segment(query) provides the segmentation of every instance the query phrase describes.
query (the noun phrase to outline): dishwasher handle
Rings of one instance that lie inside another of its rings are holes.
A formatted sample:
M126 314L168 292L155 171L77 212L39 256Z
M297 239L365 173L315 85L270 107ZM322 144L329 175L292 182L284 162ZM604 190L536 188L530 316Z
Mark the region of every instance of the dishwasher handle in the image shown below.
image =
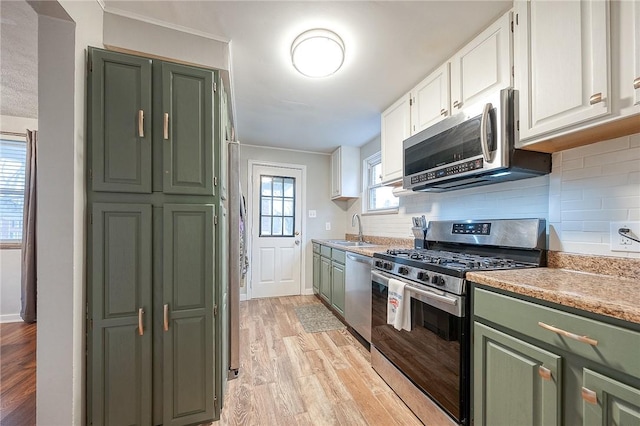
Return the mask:
M371 260L369 257L351 254L349 253L346 255L348 259L356 262L365 264L369 266L371 266Z

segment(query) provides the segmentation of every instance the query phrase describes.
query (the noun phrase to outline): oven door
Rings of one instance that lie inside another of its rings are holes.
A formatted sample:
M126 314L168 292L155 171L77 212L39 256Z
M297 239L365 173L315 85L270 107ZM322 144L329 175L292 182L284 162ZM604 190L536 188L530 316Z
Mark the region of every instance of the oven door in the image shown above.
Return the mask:
M465 297L445 294L436 290L426 291L414 288L413 283L404 280L411 297L411 331L399 331L387 323L388 280L393 276L375 269L372 273L372 330L371 343L410 380L460 423L467 424L469 413L469 322Z

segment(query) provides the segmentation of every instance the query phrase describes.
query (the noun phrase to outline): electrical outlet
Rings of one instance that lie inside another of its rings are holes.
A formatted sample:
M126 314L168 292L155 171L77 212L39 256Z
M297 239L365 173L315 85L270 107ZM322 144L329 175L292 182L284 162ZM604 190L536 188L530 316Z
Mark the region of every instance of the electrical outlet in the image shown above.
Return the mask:
M308 217L311 218L315 218L317 217L317 213L316 210L309 210L308 213Z
M327 231L331 230L331 222L326 222L325 227L325 228Z
M635 241L632 239L640 240L640 222L636 221L629 221L625 222L611 222L610 227L610 251L631 252L640 252L640 242ZM620 229L629 229L628 237L620 234Z

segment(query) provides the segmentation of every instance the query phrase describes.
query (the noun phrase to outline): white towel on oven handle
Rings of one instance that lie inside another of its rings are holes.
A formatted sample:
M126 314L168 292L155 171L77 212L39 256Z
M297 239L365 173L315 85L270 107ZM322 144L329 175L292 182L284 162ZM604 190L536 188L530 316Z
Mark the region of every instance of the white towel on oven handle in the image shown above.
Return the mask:
M398 330L402 330L411 331L411 310L410 297L404 283L396 279L390 278L388 284L387 317L387 324L393 325Z

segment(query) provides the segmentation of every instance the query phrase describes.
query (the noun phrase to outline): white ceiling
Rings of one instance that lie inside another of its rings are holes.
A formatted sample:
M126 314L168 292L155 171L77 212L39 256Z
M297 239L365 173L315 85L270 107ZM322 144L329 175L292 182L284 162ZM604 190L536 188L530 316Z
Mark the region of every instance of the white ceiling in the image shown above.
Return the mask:
M232 81L235 99L236 131L241 143L330 153L338 145L360 146L380 134L380 113L495 19L511 7L511 1L351 1L277 1L117 1L105 0L106 10L148 18L201 31L231 42L232 62ZM2 114L29 117L37 116L37 53L35 30L36 15L24 1L12 2L2 0L1 66L2 70ZM334 75L324 79L310 79L297 73L291 64L289 53L291 43L299 33L318 26L336 31L345 41L346 57L343 67Z
M512 1L350 1L317 2L313 1L117 1L105 0L106 10L123 11L205 32L231 41L232 63L232 83L234 88L237 136L242 143L323 152L329 152L339 145L360 146L380 134L380 113L495 19L511 7ZM345 64L337 73L325 79L310 79L297 73L291 64L289 52L292 41L300 32L317 27L332 29L343 38L346 50Z

